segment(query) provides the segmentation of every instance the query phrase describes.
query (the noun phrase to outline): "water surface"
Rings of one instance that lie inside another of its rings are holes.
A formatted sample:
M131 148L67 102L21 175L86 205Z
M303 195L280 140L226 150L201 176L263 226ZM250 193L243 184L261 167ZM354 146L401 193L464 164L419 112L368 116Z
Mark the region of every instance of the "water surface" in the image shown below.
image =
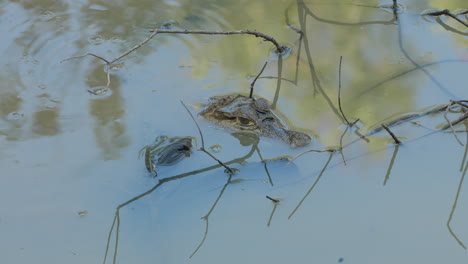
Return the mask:
M368 1L343 3L322 1L119 1L4 1L0 2L0 66L0 263L98 263L103 262L110 233L106 263L155 263L463 263L467 261L468 217L464 176L467 168L466 147L459 144L451 133L433 132L446 123L442 112L422 117L390 128L404 142L399 147L384 130L359 139L381 124L405 114L423 113L427 108L467 98L465 74L468 70L467 28L449 17L429 18L420 15L430 9L458 11L466 7L465 1L399 1L398 21L394 16L391 2ZM210 96L235 93L248 94L251 82L266 61L268 65L255 86L254 96L266 98L290 127L312 134L315 141L308 147L296 150L274 139L244 142L197 116L208 147L217 144L223 146L215 156L241 170L231 178L209 157L198 150L175 166L159 168L159 178L151 178L137 152L159 135L199 137L196 127L181 104L182 99L195 114ZM118 56L150 35L149 29L162 27L174 29L236 30L256 30L272 36L293 50L287 57L279 58L273 52L273 44L251 36L160 35L113 65L109 89L105 90L107 80L105 63L95 58L87 57L61 62L66 58L91 52L109 60ZM282 155L296 155L307 149L337 149L346 126L338 106L339 64L341 55L341 108L350 121L359 120L356 127L343 136L343 153L307 153L288 166L286 161L261 162ZM455 127L462 142L467 143L466 122ZM119 210L119 222L111 229L117 206L137 197ZM138 197L155 186L159 186L146 196ZM461 114L452 113L447 116L453 120ZM281 200L277 205L267 195Z

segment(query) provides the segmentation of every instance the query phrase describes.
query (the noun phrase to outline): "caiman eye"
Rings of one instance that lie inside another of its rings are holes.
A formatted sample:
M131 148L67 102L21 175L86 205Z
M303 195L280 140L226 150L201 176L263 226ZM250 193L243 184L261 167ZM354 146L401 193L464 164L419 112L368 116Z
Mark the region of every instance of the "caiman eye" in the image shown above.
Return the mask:
M252 121L246 118L242 117L238 117L239 123L242 125L246 125L244 126L251 125L253 122Z

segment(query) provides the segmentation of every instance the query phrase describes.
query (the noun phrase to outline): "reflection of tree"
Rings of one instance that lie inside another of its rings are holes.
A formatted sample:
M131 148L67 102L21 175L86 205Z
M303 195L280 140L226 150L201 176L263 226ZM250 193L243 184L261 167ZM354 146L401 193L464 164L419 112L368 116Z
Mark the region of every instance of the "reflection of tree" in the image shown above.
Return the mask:
M128 145L128 139L126 133L126 127L123 121L124 117L124 111L119 84L116 80L113 84L112 93L105 97L99 99L95 99L90 102L90 113L95 118L96 122L94 129L97 143L100 148L105 159L117 159L120 155L119 151ZM98 69L91 71L88 80L88 86L93 87L100 83L105 82L101 79L106 76L99 70L100 66L96 65Z
M401 51L407 59L409 61L429 78L444 94L448 96L452 99L457 99L459 98L452 93L430 73L425 68L421 67L419 63L414 60L407 51L403 44L402 23L401 19L399 19L398 8L397 10L396 5L393 9L394 16L397 21L398 31L398 44Z

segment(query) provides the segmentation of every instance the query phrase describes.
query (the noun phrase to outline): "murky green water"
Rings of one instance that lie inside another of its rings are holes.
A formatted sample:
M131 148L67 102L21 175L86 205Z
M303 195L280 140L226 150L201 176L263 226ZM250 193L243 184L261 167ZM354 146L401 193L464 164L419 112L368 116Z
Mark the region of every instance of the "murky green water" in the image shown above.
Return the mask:
M8 1L0 1L0 169L0 263L103 263L109 241L106 263L139 263L466 263L468 254L464 248L468 243L468 190L463 182L467 166L465 147L460 145L451 133L434 133L445 121L442 111L390 128L404 143L397 148L385 130L358 140L375 127L403 114L423 112L429 107L467 98L468 45L467 28L449 17L421 17L424 11L432 8L456 12L466 7L465 1L402 1L396 23L389 2L366 1L339 3L324 1L154 1ZM241 171L230 179L211 158L198 150L177 165L158 169L159 178L151 178L137 152L159 135L199 137L197 129L179 101L183 100L194 113L210 96L231 93L248 94L250 83L266 61L268 65L255 86L255 94L267 99L292 128L307 132L315 137L312 145L301 149L293 149L279 141L262 137L258 145L244 142L198 117L207 146L218 145L216 156ZM105 64L92 56L60 62L69 57L90 52L111 60L149 36L149 30L168 23L175 29L234 30L248 29L263 32L292 48L291 54L280 60L272 54L273 44L251 36L205 36L161 34L114 65L111 70L110 90L98 95L89 92L105 87L107 81ZM343 137L344 153L306 153L289 166L283 161L262 163L262 159L298 154L309 149L337 148L345 128L338 104L338 70L342 55L341 100L344 113L350 121L358 120L359 132L354 128ZM462 142L467 143L466 122L455 127ZM281 199L276 205L265 196ZM461 114L451 113L448 117L455 120ZM139 196L154 187L158 188L145 196Z

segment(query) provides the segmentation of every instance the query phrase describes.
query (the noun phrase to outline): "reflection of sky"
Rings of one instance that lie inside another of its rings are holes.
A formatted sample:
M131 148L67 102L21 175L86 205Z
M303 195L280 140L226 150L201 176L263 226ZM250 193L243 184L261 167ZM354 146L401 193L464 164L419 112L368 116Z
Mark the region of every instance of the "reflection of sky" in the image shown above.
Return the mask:
M270 45L253 37L158 36L145 47L123 60L112 76L112 95L97 100L85 90L106 82L102 63L92 58L58 63L66 57L89 51L112 57L146 37L148 28L167 19L175 19L186 28L193 21L198 27L236 29L248 26L273 35L283 42L294 43L298 36L284 26L284 7L256 2L255 7L227 1L222 9L215 0L202 7L195 1L180 3L182 7L171 7L171 16L155 4L126 8L126 1L110 10L90 3L91 9L79 5L61 6L56 10L48 10L38 2L27 9L16 3L2 4L0 16L1 41L0 106L0 257L7 263L93 263L102 259L115 207L152 187L158 180L147 176L142 160L137 159L138 150L159 135L197 135L196 128L178 101L183 100L194 113L209 96L249 90L248 78L255 75L268 56ZM246 179L228 186L209 219L209 232L205 243L193 259L187 260L203 237L205 222L199 218L207 213L226 181L226 175L219 169L164 184L153 193L122 209L118 261L124 263L336 263L341 256L347 263L462 263L467 254L448 233L446 224L455 196L460 177L459 167L464 150L450 134L436 134L410 142L427 131L407 125L392 130L407 143L400 146L387 186L382 185L394 150L385 131L371 137L372 143L357 142L343 151L349 165L344 166L337 153L315 188L290 220L288 216L314 182L327 159L327 153L307 153L289 167L270 165L270 170L275 186L271 187L257 153L252 155L237 177ZM332 101L336 103L338 55L344 55L343 81L344 109L367 126L401 111L414 111L449 100L420 72L416 71L388 83L357 99L348 99L383 78L411 68L396 46L396 26L341 27L320 22L308 17L309 47L324 89ZM311 147L318 149L339 143L339 121L319 94L313 97L308 61L302 49L298 86L283 82L278 107L290 122L301 128L314 130L318 137ZM410 55L421 64L437 60L454 59L466 53L460 37L413 15L417 10L402 14L404 43ZM216 156L225 161L248 153L249 147L239 146L238 140L198 117L207 145L220 144L224 147ZM444 63L426 69L455 94L465 96L464 79L467 65L463 63ZM337 11L343 21L369 17L379 19L383 12L354 6L307 5L331 20ZM161 175L168 176L217 164L200 151L173 167L160 168ZM465 184L452 223L453 230L463 242L468 243L468 234ZM265 158L301 153L271 139L262 139L259 146ZM276 87L276 80L259 79L255 91L271 101ZM283 63L283 77L291 79L295 75L296 51ZM268 229L266 225L273 206L265 195L282 198ZM276 76L276 62L270 61L264 75ZM292 22L298 27L296 9L292 4L288 13ZM421 118L432 126L444 121L440 115L436 118ZM23 118L12 120L11 112L23 113ZM89 211L85 217L77 214L82 210ZM354 135L343 138L349 143Z

